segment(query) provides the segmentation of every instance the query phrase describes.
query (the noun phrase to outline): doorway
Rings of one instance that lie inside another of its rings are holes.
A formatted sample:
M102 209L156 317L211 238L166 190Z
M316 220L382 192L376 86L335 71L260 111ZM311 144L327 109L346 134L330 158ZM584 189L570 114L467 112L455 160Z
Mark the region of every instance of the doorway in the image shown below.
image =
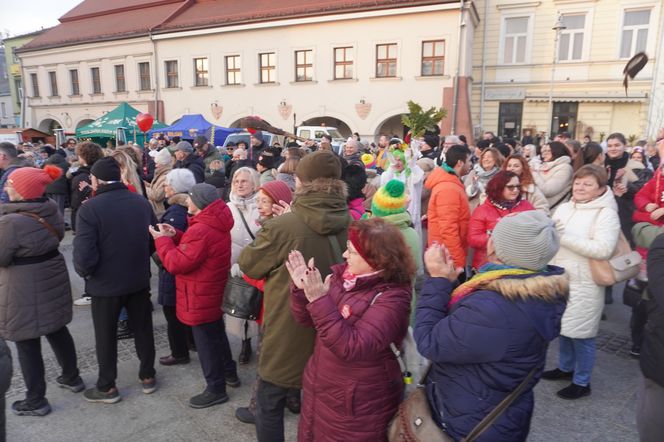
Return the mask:
M573 139L574 138L576 131L578 108L578 102L554 102L552 115L551 130L552 137L558 134L565 132L569 133Z
M521 124L523 108L523 102L501 102L499 105L499 119L498 134L505 138L512 138L517 139L521 131Z

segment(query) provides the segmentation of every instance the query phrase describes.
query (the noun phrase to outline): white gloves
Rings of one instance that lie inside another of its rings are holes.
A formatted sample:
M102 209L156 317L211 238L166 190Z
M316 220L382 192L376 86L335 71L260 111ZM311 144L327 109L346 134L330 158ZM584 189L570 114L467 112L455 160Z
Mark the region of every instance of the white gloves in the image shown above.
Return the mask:
M239 264L236 263L231 266L230 273L232 277L236 277L240 278L243 276L243 272L240 269Z

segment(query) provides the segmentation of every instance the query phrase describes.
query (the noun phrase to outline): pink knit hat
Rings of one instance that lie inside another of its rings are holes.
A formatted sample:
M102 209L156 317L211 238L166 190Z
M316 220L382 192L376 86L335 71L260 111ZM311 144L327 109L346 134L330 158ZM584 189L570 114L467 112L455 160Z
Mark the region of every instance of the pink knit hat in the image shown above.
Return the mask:
M261 186L258 190L263 190L277 205L281 200L289 204L292 202L292 193L290 189L286 183L282 181L270 181Z
M8 182L13 188L23 199L28 200L35 199L43 196L46 187L57 179L62 175L62 171L59 167L52 165L47 165L42 169L26 167L15 169L8 178Z

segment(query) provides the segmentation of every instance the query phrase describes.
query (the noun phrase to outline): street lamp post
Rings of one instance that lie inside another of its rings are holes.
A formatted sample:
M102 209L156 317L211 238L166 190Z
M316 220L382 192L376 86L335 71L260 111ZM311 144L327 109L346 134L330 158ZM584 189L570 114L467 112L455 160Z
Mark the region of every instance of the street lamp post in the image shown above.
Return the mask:
M555 73L556 64L558 60L559 56L559 42L560 32L567 27L563 24L562 15L558 14L557 20L552 29L555 33L554 46L554 54L552 66L551 71L549 95L548 99L549 111L548 113L549 117L549 141L551 140L553 125L553 93Z

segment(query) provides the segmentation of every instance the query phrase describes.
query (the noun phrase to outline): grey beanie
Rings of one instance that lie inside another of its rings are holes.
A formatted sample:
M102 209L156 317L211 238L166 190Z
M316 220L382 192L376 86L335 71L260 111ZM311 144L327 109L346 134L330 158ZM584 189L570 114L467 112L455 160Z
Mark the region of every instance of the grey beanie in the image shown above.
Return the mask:
M196 183L195 177L192 172L188 169L181 168L171 170L166 176L165 181L167 185L171 186L176 193L188 193Z
M191 199L195 206L202 210L220 198L217 188L212 185L204 183L199 183L192 187L189 193Z
M178 151L178 150L187 153L193 153L194 150L191 144L187 141L180 141L176 146L175 150Z
M532 210L506 216L497 223L491 235L496 255L501 262L508 265L536 271L544 269L560 249L560 239L553 221L542 212L538 210Z

